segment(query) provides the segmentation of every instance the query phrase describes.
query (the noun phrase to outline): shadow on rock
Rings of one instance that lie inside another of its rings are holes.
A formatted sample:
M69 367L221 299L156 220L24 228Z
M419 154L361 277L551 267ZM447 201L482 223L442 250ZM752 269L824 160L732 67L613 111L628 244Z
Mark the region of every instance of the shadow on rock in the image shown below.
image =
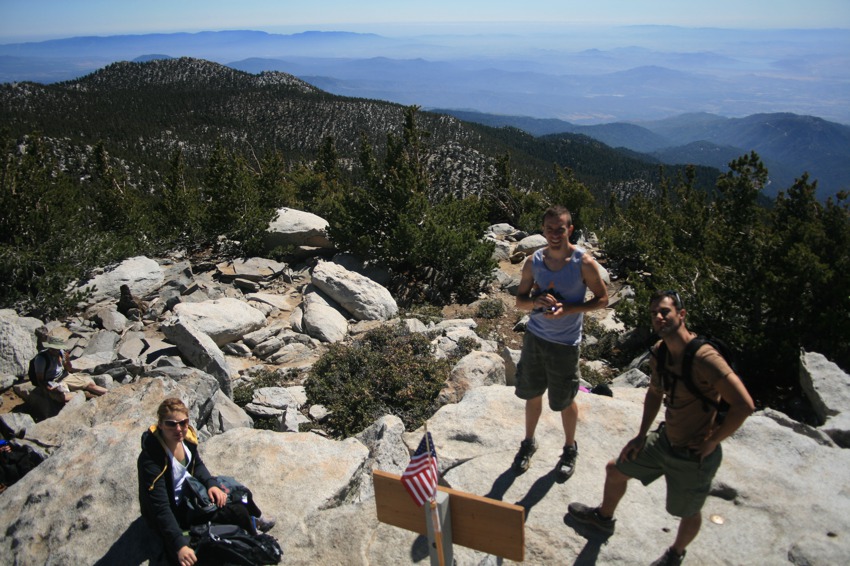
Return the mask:
M415 563L429 558L429 542L427 536L423 535L419 535L414 541L411 547L411 561Z
M517 475L511 466L495 480L490 490L484 497L502 501L505 494L513 484L517 476Z
M525 521L527 522L532 507L539 503L551 489L555 483L556 479L556 470L551 471L537 479L523 498L515 503L525 508Z
M125 566L147 564L151 566L165 566L169 564L165 554L165 550L163 544L155 534L147 525L142 517L138 517L115 542L101 559L96 562L94 566Z
M573 529L578 534L588 541L576 558L574 565L579 566L591 566L597 563L601 546L607 542L611 535L599 531L593 528L580 523L567 513L564 517L564 523Z

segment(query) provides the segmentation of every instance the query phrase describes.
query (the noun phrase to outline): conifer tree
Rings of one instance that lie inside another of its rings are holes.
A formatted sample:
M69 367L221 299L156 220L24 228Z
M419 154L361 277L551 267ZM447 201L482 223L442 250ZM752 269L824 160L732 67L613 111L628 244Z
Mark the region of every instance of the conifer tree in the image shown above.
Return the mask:
M494 263L491 257L494 245L480 241L486 222L486 208L477 200L429 202L430 181L426 165L427 150L423 140L426 136L416 125L416 107L409 107L405 112L401 138L388 134L386 155L380 164L376 158L372 146L363 139L360 156L363 182L354 184L349 193L336 202L329 218L329 234L337 247L368 260L374 260L402 275L407 283L401 297L402 302L423 300L446 301L453 297L471 297L490 276Z

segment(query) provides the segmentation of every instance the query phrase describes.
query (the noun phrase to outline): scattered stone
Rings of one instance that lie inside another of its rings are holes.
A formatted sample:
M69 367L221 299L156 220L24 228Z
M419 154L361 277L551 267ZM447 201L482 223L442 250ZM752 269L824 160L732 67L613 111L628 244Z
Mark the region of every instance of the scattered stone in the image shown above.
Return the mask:
M309 416L312 420L316 422L321 423L326 420L330 413L328 409L322 405L318 404L311 406L308 412Z

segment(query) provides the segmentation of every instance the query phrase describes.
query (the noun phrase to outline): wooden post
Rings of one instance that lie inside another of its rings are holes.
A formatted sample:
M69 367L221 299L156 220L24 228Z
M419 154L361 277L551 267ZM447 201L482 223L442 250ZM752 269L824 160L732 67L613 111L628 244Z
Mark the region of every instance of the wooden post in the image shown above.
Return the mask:
M428 534L429 552L432 566L453 565L452 532L449 499L449 495L438 491L435 500L431 502L426 510L426 522ZM435 529L436 525L440 529Z

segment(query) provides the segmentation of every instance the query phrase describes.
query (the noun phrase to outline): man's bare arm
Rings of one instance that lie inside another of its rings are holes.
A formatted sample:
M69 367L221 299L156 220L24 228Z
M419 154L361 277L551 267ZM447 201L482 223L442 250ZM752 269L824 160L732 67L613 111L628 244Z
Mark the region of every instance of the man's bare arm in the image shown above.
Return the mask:
M702 442L691 447L699 452L703 458L712 453L720 442L732 435L755 410L754 402L738 376L731 372L715 383L715 387L722 397L730 406L722 424L714 429Z

